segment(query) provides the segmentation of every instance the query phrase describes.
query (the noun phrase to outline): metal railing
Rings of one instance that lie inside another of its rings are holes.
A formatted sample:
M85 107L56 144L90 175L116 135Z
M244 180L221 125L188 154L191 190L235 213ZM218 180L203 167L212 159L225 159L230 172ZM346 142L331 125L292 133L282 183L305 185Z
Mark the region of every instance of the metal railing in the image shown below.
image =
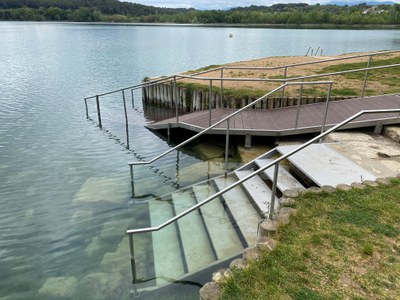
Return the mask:
M195 210L200 208L214 199L220 196L253 177L273 166L275 166L273 185L273 192L276 191L279 163L283 160L298 152L317 141L322 139L327 135L333 132L361 116L365 114L392 113L400 113L400 109L376 109L374 110L363 110L357 113L315 137L311 139L307 142L292 150L241 179L210 196L197 204L159 225L145 228L128 230L126 232L129 236L130 255L132 274L134 289L136 289L137 278L136 277L136 265L133 235L136 234L154 232L158 231L182 218ZM274 216L275 200L274 193L270 205L269 216L270 220Z
M298 100L295 124L293 129L297 129L300 109L301 104L302 90L303 85L328 85L327 97L324 114L321 123L322 132L325 127L327 114L329 103L330 95L333 83L333 81L318 81L314 82L291 82L285 83L259 98L232 113L201 131L195 135L190 138L160 154L152 159L147 161L133 162L129 162L131 182L132 198L134 197L135 191L134 176L134 172L133 167L139 165L147 165L152 163L172 152L180 148L201 136L222 123L227 122L226 131L225 154L225 158L224 162L225 166L225 175L227 174L228 168L228 160L229 138L229 120L233 117L245 110L255 105L281 89L283 89L287 86L296 85L300 85L300 96ZM211 109L210 112L211 115Z

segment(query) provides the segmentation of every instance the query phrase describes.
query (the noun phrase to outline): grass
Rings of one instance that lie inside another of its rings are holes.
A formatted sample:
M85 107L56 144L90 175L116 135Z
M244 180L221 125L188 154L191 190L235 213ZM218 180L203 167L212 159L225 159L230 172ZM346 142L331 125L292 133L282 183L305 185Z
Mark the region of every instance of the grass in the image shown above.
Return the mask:
M279 241L278 247L272 252L265 252L259 261L251 263L250 267L244 271L234 270L234 276L223 285L223 299L400 299L400 179L395 179L390 186L369 187L363 190L339 191L333 194L322 193L318 194L306 193L297 200L297 215L293 217L290 224L280 228L273 238Z

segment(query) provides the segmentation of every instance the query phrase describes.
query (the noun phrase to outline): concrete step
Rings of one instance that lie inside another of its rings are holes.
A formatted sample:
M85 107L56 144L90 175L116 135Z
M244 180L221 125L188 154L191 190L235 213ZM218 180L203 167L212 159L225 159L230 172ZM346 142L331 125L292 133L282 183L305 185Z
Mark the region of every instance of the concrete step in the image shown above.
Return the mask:
M305 187L294 177L289 172L284 166L280 165L278 171L278 175L277 188L283 193L284 191L289 189L294 190L305 190ZM257 166L261 168L273 161L273 159L269 159L268 158L264 159L256 159L255 162ZM273 166L264 171L264 173L272 182L274 177L275 166Z
M197 210L181 218L178 222L184 252L189 272L194 272L202 269L215 261L215 256L211 247L209 238L207 233L201 216L199 210ZM195 199L191 191L185 191L172 194L172 197L176 213L176 215L197 204Z
M324 144L312 144L304 149L288 158L288 159L296 168L313 181L316 185L321 186L327 185L335 187L339 184L345 184L349 185L355 182L360 182L364 180L375 180L376 176L372 174L331 148ZM297 145L289 145L287 146L281 146L276 149L282 154L286 154L299 146Z
M222 197L224 200L238 227L238 229L241 233L247 244L247 246L251 245L251 246L255 245L258 223L261 218L260 214L256 210L250 201L248 197L241 187L238 186L223 194ZM237 181L233 176L229 176L226 178L221 177L214 179L214 181L218 189L221 190L231 185Z
M241 242L229 218L229 216L219 198L217 198L212 200L201 208L202 215L206 225L218 259L222 259L234 256L243 250ZM193 186L194 193L198 202L202 201L216 193L216 189L211 185L201 185L197 186Z
M156 284L160 286L164 285L175 279L182 277L185 272L182 259L182 255L177 235L176 224L172 224L159 231L152 233L154 260L155 273L156 275ZM152 226L157 226L166 221L174 216L171 201L156 201L154 200L149 202L150 216Z
M259 213L265 216L268 216L270 207L272 192L271 190L261 178L257 175L242 183L245 190L252 200ZM253 172L253 170L244 170L240 171L235 171L235 175L240 179L242 179L247 176ZM279 205L278 204L278 199L275 195L275 206Z

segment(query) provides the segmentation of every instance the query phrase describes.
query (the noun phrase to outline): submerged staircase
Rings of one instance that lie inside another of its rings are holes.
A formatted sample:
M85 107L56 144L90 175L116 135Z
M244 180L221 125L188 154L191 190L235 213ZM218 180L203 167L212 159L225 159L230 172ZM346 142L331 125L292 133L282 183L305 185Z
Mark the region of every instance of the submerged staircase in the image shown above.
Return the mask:
M143 279L147 284L137 284L138 290L152 290L189 277L202 270L234 258L241 254L243 249L256 243L258 222L268 216L271 208L272 190L271 186L274 176L274 165L211 201L198 209L160 230L152 233L155 278ZM313 144L291 156L280 164L276 186L275 209L279 208L279 199L286 190L293 190L302 191L311 186L321 187L325 185L336 186L340 184L349 184L366 180L375 180L376 177L325 144ZM297 145L277 147L231 173L226 177L219 177L150 201L150 214L152 226L156 226L202 201L270 163L275 159L299 146Z

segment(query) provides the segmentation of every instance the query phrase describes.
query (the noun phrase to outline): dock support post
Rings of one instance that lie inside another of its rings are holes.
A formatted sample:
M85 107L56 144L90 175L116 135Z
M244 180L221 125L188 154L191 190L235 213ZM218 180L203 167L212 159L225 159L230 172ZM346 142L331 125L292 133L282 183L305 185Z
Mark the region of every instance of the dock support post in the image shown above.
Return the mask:
M134 297L138 297L139 296L137 291L136 282L137 284L136 266L134 250L134 247L133 234L129 234L129 238L130 256L131 263L132 279L133 288L132 292L134 295Z
M303 86L302 84L300 85L299 98L297 106L297 111L295 123L295 129L297 129L298 125L299 115L301 103L302 97L302 92Z
M179 106L177 93L177 89L176 76L174 76L174 82L173 86L174 90L173 97L175 101L176 115L176 123L179 123Z
M322 122L321 131L321 135L324 132L326 123L327 116L329 105L330 96L332 88L332 84L334 83L330 83L329 85L329 89L328 90L326 102L324 116ZM320 138L319 141L319 143L322 143L323 138Z
M367 65L367 70L365 71L365 75L362 89L362 93L361 98L364 98L365 91L368 75L368 68L369 68L371 63L372 57L370 54L369 57Z
M211 126L211 117L212 111L211 113L212 109L212 80L210 80L209 89L209 99L208 103L209 107L209 126Z
M132 108L134 108L135 107L134 102L134 94L133 89L131 89L131 93L132 103Z
M96 96L96 101L97 109L98 121L100 129L102 129L101 113L100 110L99 96L97 94Z
M246 134L245 137L245 143L244 147L247 149L250 149L251 147L251 140L252 136L250 134Z
M122 94L124 110L125 120L126 137L127 149L129 149L130 148L129 143L129 135L128 120L126 104L125 92L126 91L122 90Z
M221 76L220 89L220 93L221 107L224 107L223 102L223 79L224 73L224 69L223 66L221 69L221 73L220 78ZM229 108L229 105L227 105L227 108Z
M129 167L130 165L130 171L131 187L131 198L134 198L135 196L134 180L133 164L132 166L130 163Z
M226 137L225 152L225 174L224 172L225 177L227 177L228 169L228 164L229 146L229 137L230 123L230 119L227 119Z
M85 106L86 114L86 118L89 119L88 107L87 100L88 99L84 98Z
M281 99L282 97L281 106L282 107L283 100L285 95L285 85L282 89L282 94ZM283 76L285 80L287 77L287 68L289 67L285 66L284 70L284 74ZM282 83L284 84L287 82L285 81Z
M270 203L271 203L269 214L269 218L272 219L274 214L275 205L276 191L278 176L279 166L279 162L274 165L274 178L272 184L272 190L271 199Z

